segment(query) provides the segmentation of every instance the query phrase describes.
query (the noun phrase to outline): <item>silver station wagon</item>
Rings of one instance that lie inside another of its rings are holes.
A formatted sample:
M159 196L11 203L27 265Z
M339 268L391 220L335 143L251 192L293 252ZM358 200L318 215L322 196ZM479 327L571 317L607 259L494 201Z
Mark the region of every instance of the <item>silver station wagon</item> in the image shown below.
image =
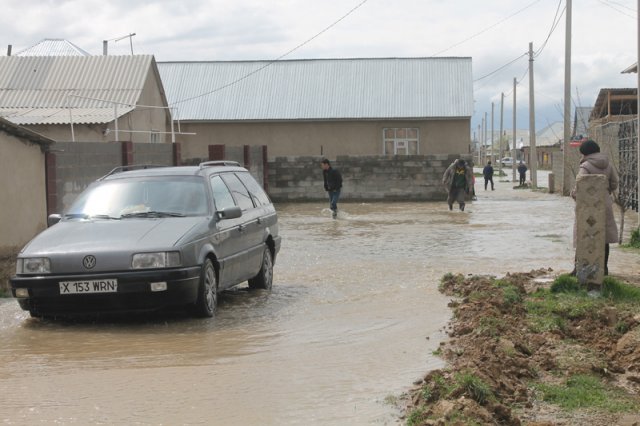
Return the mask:
M12 291L22 308L34 316L47 316L154 310L171 306L184 307L198 317L210 317L215 314L219 292L246 281L253 288L270 290L272 285L274 261L281 245L276 211L268 196L247 170L232 162L206 162L198 166L170 167L137 166L118 168L92 184L82 192L64 215L50 215L48 228L28 243L18 255L16 276L11 278Z

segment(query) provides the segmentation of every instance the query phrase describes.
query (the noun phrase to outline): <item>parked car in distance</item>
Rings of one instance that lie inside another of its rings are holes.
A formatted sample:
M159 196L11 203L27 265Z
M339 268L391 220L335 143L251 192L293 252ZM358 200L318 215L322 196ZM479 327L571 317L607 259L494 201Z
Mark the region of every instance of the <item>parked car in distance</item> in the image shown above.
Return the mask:
M98 315L104 313L154 310L169 307L185 307L197 317L210 317L215 314L219 292L248 280L249 287L269 290L272 286L274 262L281 244L276 211L268 196L247 170L232 162L205 162L198 166L170 167L135 166L115 169L92 184L79 195L64 215L50 215L50 226L26 245L18 255L16 273L11 279L12 293L22 308L34 316Z
M505 167L512 167L513 163L513 158L511 157L505 157L500 160L502 166Z

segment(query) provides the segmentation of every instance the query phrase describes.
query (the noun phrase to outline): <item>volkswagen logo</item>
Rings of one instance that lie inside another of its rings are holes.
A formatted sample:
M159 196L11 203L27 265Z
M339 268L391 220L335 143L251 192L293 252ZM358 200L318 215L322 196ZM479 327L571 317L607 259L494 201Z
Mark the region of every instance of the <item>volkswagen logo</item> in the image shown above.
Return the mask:
M96 260L95 256L91 255L88 255L84 257L82 262L84 267L87 269L91 269L95 267L96 264Z

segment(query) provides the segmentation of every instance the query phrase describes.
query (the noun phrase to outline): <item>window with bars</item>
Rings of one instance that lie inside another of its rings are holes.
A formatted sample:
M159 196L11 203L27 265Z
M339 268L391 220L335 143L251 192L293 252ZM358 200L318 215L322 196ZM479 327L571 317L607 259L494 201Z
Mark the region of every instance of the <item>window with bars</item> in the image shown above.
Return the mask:
M150 143L160 143L160 133L152 130L150 134Z
M383 155L415 155L419 154L419 136L418 128L385 128L383 131Z

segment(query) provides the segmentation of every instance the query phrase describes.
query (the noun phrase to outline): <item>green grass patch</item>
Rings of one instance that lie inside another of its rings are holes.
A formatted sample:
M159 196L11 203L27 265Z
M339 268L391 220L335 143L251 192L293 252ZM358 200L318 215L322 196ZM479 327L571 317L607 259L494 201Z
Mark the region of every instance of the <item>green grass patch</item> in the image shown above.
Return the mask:
M559 385L541 384L533 385L536 389L542 392L544 401L555 404L566 410L574 410L588 408L610 412L637 412L640 408L640 402L627 396L620 390L605 385L599 378L588 375L574 375L567 379L565 383Z
M551 285L550 290L553 293L577 293L581 291L581 287L576 277L566 274L557 277Z
M407 426L415 426L419 425L423 423L423 421L427 419L426 416L425 412L423 408L414 408L410 413L407 418Z
M618 302L640 302L640 288L621 282L611 277L606 277L603 281L602 291L601 293L602 297Z
M565 330L566 326L567 320L589 317L595 315L598 309L604 305L605 300L601 298L590 298L584 290L571 293L554 293L549 290L540 289L534 293L525 301L524 305L529 315L529 323L531 331L540 332L558 330Z
M494 399L494 396L489 386L478 377L470 373L467 372L461 373L456 376L457 385L463 388L468 395L481 405L485 404L489 399Z

